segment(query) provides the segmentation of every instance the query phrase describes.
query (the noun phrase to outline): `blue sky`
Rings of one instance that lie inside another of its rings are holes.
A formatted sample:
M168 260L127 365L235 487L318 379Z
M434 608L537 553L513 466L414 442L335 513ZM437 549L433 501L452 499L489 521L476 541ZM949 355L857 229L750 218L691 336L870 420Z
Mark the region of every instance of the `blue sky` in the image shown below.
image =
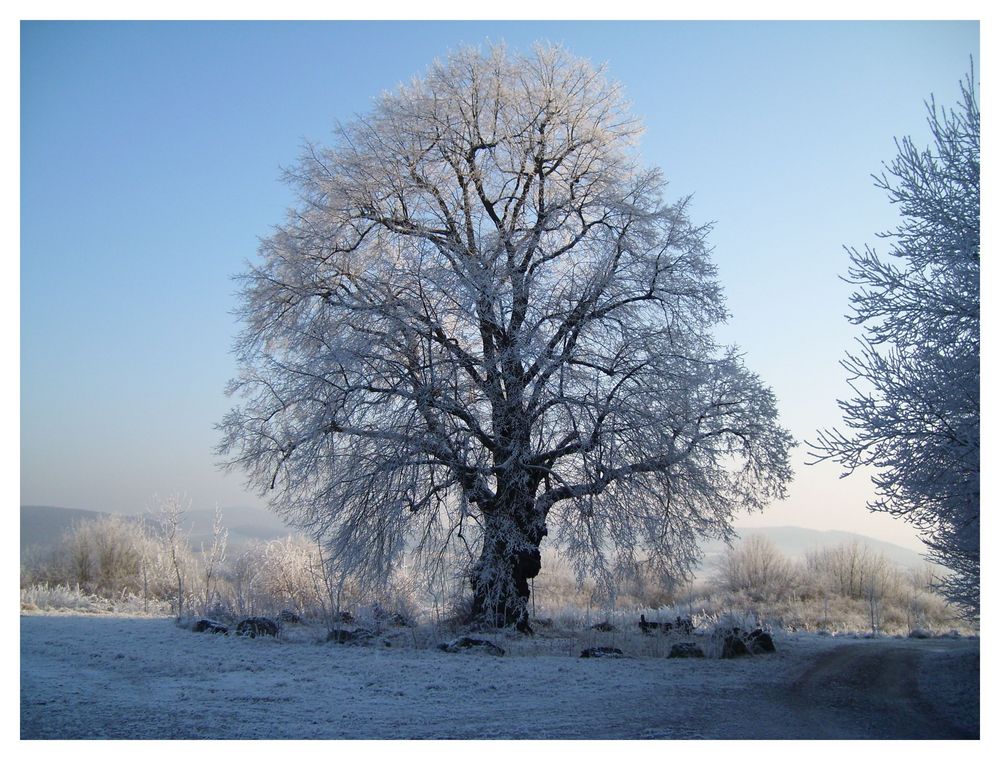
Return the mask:
M564 43L573 53L607 65L610 76L621 81L647 129L639 150L645 163L663 167L674 196L694 194L692 217L714 222L715 258L733 317L721 337L742 347L748 362L776 391L783 421L799 440L813 438L815 429L838 424L836 398L847 390L838 362L856 334L844 318L850 289L836 278L848 267L843 245L881 244L874 234L896 224L895 213L869 177L894 156L894 136L928 140L923 103L932 92L942 104L954 103L971 57L979 68L979 24L972 22L535 22L122 23L22 23L21 40L21 502L132 512L148 509L155 494L185 492L197 508L263 504L234 476L216 471L214 425L231 405L222 390L236 368L229 348L236 333L232 275L240 272L293 199L279 172L294 162L305 139L327 142L334 122L367 111L374 95L422 72L433 58L460 44L500 40L522 50L537 40ZM798 476L787 501L741 523L851 530L916 547L912 530L863 508L872 488L860 473L841 481L835 464L805 469L802 445L793 454Z

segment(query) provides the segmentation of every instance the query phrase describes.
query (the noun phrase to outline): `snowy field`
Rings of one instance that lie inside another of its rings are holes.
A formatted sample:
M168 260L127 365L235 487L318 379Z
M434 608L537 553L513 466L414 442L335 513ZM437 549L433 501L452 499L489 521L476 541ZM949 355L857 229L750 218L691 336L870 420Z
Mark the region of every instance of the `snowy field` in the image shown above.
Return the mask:
M42 614L21 616L21 738L366 739L526 739L977 738L979 733L979 641L966 639L874 640L794 634L776 635L777 653L733 660L690 660L643 656L626 659L579 659L578 639L541 634L532 639L494 638L510 652L503 658L414 647L416 634L403 630L388 636L392 646L354 646L315 642L317 631L301 630L284 640L194 634L164 619Z

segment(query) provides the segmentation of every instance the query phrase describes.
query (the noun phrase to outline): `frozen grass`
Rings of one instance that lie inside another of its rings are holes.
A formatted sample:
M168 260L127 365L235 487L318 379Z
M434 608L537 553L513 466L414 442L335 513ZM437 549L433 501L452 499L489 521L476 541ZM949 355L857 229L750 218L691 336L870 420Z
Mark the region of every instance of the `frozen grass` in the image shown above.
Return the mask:
M92 612L107 611L106 600L102 600L95 596L82 592L79 586L72 587L61 585L50 586L46 584L37 584L20 590L20 604L22 610L31 611L39 610L46 611L69 611Z
M764 627L775 630L859 633L875 629L881 634L904 635L917 628L937 634L955 629L965 635L977 630L958 618L942 598L926 590L932 576L922 571L904 575L893 571L892 590L878 601L874 627L872 608L852 582L846 596L834 592L835 562L879 560L853 546L826 553L822 569L814 572L786 560L779 563L785 571L771 574L744 590L720 576L694 584L669 584L661 578L640 575L617 579L613 592L586 578L579 584L571 563L550 547L543 550L542 573L533 580L529 614L537 631L548 635L569 630L589 631L603 620L616 627L612 631L587 634L596 646L635 633L632 627L643 613L650 622L670 622L677 616L688 617L705 630L727 616L745 617ZM197 611L233 623L240 618L257 615L275 616L286 607L307 618L334 623L334 609L346 610L366 629L380 625L376 602L389 613L420 624L448 625L447 620L468 617L468 581L459 575L435 579L433 587L411 571L400 569L383 588L364 590L349 578L328 588L317 546L306 541L289 539L253 545L217 572L215 590L208 594L192 564L185 588L184 612ZM125 573L111 573L116 582L77 584L63 550L52 557L22 562L21 607L26 610L168 614L176 581L161 561L150 569L149 584ZM101 540L115 546L120 556L137 555L141 535L112 520L91 528ZM151 596L147 603L135 595L136 588L147 588ZM660 642L642 644L642 649L660 649Z
M101 615L29 615L21 617L21 738L266 738L475 739L498 738L876 738L901 735L915 727L925 731L933 714L912 715L918 704L881 704L882 715L852 693L834 711L793 696L794 686L817 662L847 650L918 659L921 690L947 695L949 713L971 722L978 712L978 688L970 692L968 674L978 672L978 642L963 640L850 640L799 633L779 635L777 654L729 660L676 660L658 656L670 637L648 637L627 630L597 633L551 628L529 638L505 631L481 634L507 649L507 657L442 653L434 645L450 637L443 626L386 629L367 646L320 643L325 629L317 624L285 626L277 639L195 634L169 620ZM588 642L620 646L630 657L618 660L581 660L578 649ZM936 667L945 655L949 668Z
M775 630L861 634L872 631L871 607L866 600L832 594L812 595L792 586L769 598L756 598L748 593L722 591L717 584L704 582L668 591L646 587L641 594L623 592L610 599L589 581L578 584L564 561L555 555L547 557L542 574L536 580L533 597L534 620L551 621L558 628L585 628L605 620L637 621L642 613L651 622L672 621L676 616L691 617L696 626L706 630L724 618L739 617L752 626ZM930 629L935 635L955 630L964 635L974 634L979 630L959 617L956 610L935 594L912 589L905 598L887 598L878 602L878 632L889 635L905 635L915 628Z
M534 580L529 612L533 625L541 638L564 641L567 649L582 643L588 646L616 646L625 641L636 650L654 657L669 651L669 642L643 637L635 628L641 614L650 622L671 622L678 616L691 619L702 632L726 618L740 617L747 623L741 627L848 634L873 632L871 605L865 600L831 593L795 573L786 574L787 587L769 587L767 595L723 590L718 582L669 587L650 579L624 580L613 594L588 579L579 584L569 563L550 549L544 555L542 573ZM226 590L225 576L220 579L221 592L208 607L207 616L231 623L251 615L276 616L284 607L333 627L332 610L340 605L351 613L357 625L370 629L385 626L385 615L399 615L409 622L453 629L450 620L461 619L467 611L467 583L458 577L435 589L400 571L379 594L379 605L348 582L336 602L317 593L314 548L310 545L285 541L258 547L246 556L261 575L254 582L253 592L236 598ZM934 635L955 630L964 636L977 631L958 617L939 596L905 583L894 595L878 601L876 628L879 634L906 635L913 629L929 630ZM169 601L143 600L131 592L134 584L110 599L92 595L78 585L33 583L20 590L22 610L170 614ZM207 611L204 602L192 597L186 603L186 610ZM606 622L612 630L598 631L592 626Z
M170 607L169 603L154 599L146 600L131 594L124 594L116 599L108 599L83 592L79 586L35 584L20 590L20 606L22 611L31 612L62 612L101 613L162 616L169 613Z

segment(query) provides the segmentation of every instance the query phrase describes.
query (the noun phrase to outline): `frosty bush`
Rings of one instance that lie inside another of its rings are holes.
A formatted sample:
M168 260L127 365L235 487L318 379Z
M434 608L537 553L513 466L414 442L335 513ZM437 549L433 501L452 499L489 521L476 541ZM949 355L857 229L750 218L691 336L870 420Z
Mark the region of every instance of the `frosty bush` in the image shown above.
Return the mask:
M557 631L587 631L605 619L615 625L613 636L655 657L664 643L644 642L637 623L641 614L650 622L671 622L677 617L692 617L703 630L727 615L748 616L775 629L908 633L913 628L971 631L956 619L956 610L934 591L938 579L931 565L903 571L861 543L849 543L808 553L802 561L790 561L766 541L752 540L736 545L714 577L679 587L652 572L620 576L612 588L576 574L571 562L554 554L546 555L547 571L536 579L531 597L532 615ZM221 560L213 578L212 603L205 607L204 584L191 581L205 578L204 555L182 542L175 546L185 584L184 608L227 621L258 615L276 617L284 608L331 628L346 625L344 615L363 627L389 626L397 616L408 622L457 623L471 612L472 600L462 576L442 576L437 584L428 585L421 574L401 569L381 585L366 584L329 561L318 544L299 536L267 542L252 542ZM22 610L177 614L176 577L162 526L148 521L129 523L120 519L99 521L73 529L56 553L22 557ZM596 631L586 634L591 645L607 643ZM77 582L83 569L89 582Z
M753 535L742 541L726 553L720 573L719 583L725 590L735 592L744 591L754 599L772 599L789 593L793 586L793 568L791 562L778 551L772 542L764 537Z
M900 571L888 562L884 556L856 541L807 553L805 561L808 576L818 584L819 590L855 599L863 599L875 588L882 596L897 595L904 579Z
M107 514L96 519L79 523L70 530L54 550L46 554L32 553L22 565L22 586L41 582L49 587L80 588L83 593L110 599L137 597L145 600L147 609L150 601L162 598L170 584L169 570L160 540L152 526L145 521Z
M393 614L415 619L419 613L415 598L415 580L403 574L396 574L387 579L385 584L377 588L365 587L349 574L340 572L327 560L318 544L300 536L289 536L283 539L251 543L222 565L218 581L219 599L232 616L242 617L258 615L274 616L286 608L307 618L324 621L333 626L341 613L351 611L354 617L365 613L371 618L371 610L376 604Z

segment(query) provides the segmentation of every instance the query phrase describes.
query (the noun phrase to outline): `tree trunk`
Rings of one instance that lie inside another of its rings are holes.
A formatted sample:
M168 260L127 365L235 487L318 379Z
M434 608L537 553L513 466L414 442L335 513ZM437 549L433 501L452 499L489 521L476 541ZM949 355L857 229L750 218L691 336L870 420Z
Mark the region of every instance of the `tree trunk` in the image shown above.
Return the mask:
M541 568L540 543L548 531L536 517L533 510L534 500L522 499L516 504L496 504L497 509L484 514L485 529L481 557L472 568L471 581L473 593L472 619L496 627L516 626L522 632L531 633L528 618L531 579L537 576Z

